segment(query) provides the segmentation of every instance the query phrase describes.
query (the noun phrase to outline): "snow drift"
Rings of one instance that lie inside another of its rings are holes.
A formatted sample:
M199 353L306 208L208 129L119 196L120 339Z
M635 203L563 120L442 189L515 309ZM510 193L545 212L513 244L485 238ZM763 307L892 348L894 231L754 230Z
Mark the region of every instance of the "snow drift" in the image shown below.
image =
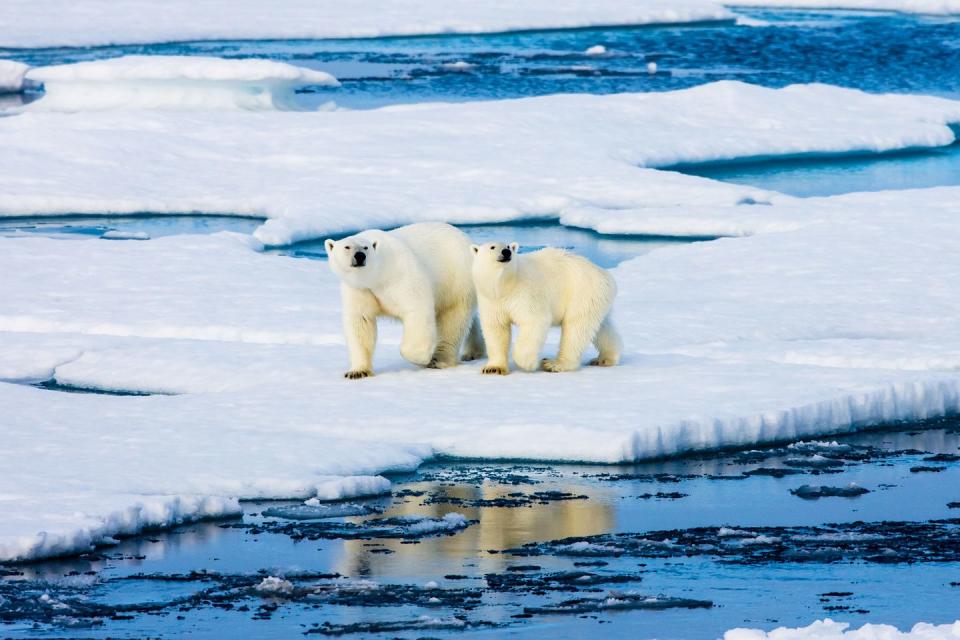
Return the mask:
M141 56L137 55L90 62L35 68L28 73L29 79L43 84L45 95L29 107L34 110L73 111L112 109L194 109L287 110L296 108L293 96L295 89L308 85L338 86L337 80L328 73L268 60L256 59L235 60L211 57L189 56Z

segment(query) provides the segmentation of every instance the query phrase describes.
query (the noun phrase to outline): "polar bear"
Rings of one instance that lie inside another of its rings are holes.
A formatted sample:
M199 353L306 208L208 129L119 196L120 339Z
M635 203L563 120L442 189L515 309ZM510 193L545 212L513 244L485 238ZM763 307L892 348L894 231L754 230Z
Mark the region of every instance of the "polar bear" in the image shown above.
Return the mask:
M350 368L344 376L354 380L372 375L372 361L377 331L377 317L384 316L399 319L403 324L403 336L399 351L405 359L418 365L441 368L457 365L465 335L469 334L464 359L469 361L483 356L483 344L475 318L476 298L471 275L471 255L469 238L455 227L442 223L419 223L398 228L391 231L369 230L338 241L327 239L325 245L332 271L340 278L344 331L349 352Z
M533 371L539 367L552 372L573 371L580 367L583 352L591 340L600 353L591 361L590 365L613 366L619 363L622 344L609 316L616 291L616 283L611 275L585 258L557 249L548 248L522 255L518 254L519 244L490 243L471 247L475 255L472 273L477 292L481 324L489 360L482 373L505 375L509 373L508 356L512 324L518 325L518 335L513 355L515 363L524 370ZM550 327L559 325L561 329L559 352L556 358L540 360L540 353Z

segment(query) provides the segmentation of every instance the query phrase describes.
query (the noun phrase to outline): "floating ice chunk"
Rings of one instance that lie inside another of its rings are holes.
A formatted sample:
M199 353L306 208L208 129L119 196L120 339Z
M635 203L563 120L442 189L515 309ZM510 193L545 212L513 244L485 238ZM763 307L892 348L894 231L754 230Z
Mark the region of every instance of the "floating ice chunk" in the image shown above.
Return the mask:
M381 513L378 509L368 505L352 503L341 503L335 504L321 503L312 497L306 504L289 507L272 507L264 510L262 514L266 517L274 517L292 520L310 520L343 517L369 515Z
M462 60L459 60L454 62L448 63L443 63L441 67L448 70L459 71L468 71L474 68L475 65Z
M648 62L646 66L647 72L652 75L657 73L658 67L658 66L656 62Z
M607 48L603 45L594 45L588 48L584 51L585 55L590 56L602 56L607 54Z
M901 631L891 625L877 624L866 624L855 630L850 630L850 624L835 622L828 618L813 623L807 627L797 628L781 627L768 632L759 629L737 628L726 631L722 640L803 640L807 639L826 640L954 640L960 637L960 620L951 624L935 625L922 622L915 624L910 631Z
M255 590L261 594L272 595L286 595L292 593L294 589L294 584L285 579L274 576L270 576L263 579L260 583L255 586Z
M409 523L406 527L408 535L417 537L446 532L451 532L468 527L471 522L462 514L453 512L445 515L441 518L436 518L412 516L402 519Z
M133 231L111 230L100 235L101 239L114 240L149 240L150 238L149 234L143 231Z
M112 109L289 110L297 108L293 99L295 89L306 85L339 86L338 81L328 73L264 59L247 59L237 60L197 56L145 56L137 55L111 59L30 69L28 76L30 80L43 83L45 96L31 105L31 110L78 111Z
M23 90L25 75L30 67L27 65L19 62L8 60L0 60L0 94L7 93L17 93Z
M317 483L317 495L304 503L308 506L316 506L325 501L335 501L364 496L374 496L390 493L391 482L382 476L347 476L343 477L331 476Z

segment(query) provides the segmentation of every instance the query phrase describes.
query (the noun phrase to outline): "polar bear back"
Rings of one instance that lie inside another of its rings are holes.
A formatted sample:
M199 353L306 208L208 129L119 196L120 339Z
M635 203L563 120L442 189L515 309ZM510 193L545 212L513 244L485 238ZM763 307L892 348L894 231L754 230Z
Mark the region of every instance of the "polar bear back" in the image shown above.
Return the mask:
M437 308L442 309L451 307L467 301L472 305L475 297L471 271L472 267L472 255L470 239L466 234L449 224L428 222L404 226L385 233L389 238L402 244L412 255L432 284Z
M509 297L515 302L527 307L534 300L543 308L548 309L553 323L561 323L565 317L583 315L606 314L616 295L616 282L609 273L584 257L559 249L547 248L519 256L516 286Z

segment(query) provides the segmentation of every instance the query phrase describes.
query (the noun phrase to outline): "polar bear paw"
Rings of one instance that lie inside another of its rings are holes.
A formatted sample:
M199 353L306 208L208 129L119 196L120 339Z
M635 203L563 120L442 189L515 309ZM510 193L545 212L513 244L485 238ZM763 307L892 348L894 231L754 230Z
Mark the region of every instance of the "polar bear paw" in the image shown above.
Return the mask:
M430 361L426 366L427 368L436 369L443 369L451 367L456 366L456 362L452 362L446 359L442 358L434 357Z
M508 367L499 365L487 365L482 369L482 373L485 374L508 375L509 371Z
M486 354L481 350L476 350L468 349L464 351L461 357L461 361L466 362L474 361L481 358Z
M354 380L359 379L370 377L374 375L372 371L368 369L364 369L360 370L351 370L345 373L344 376L345 378Z
M603 358L597 357L589 361L589 366L598 366L605 367L616 366L618 363L616 359L608 357Z
M553 372L564 372L573 371L578 368L576 365L564 362L557 359L543 359L541 362L541 367L544 371Z

